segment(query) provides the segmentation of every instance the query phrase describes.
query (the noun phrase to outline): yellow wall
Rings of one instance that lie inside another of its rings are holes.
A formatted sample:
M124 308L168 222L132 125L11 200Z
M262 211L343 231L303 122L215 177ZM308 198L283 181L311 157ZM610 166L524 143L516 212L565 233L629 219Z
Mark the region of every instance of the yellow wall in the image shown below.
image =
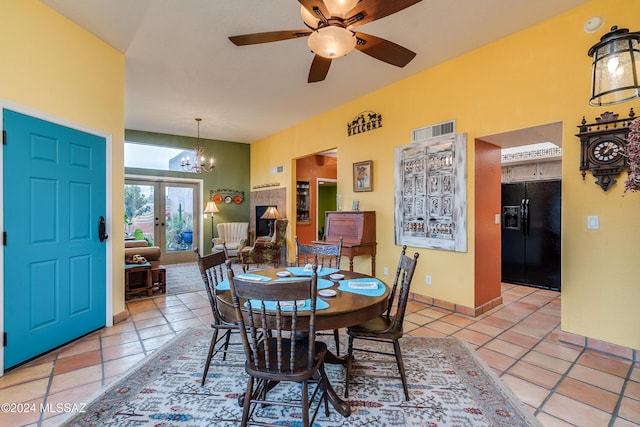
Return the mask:
M640 205L640 193L622 197L624 174L607 194L594 184L591 175L583 182L579 170L579 145L574 133L583 115L592 120L607 109L626 116L631 106L640 113L640 102L629 102L607 108L595 108L588 105L591 67L587 51L613 24L636 32L640 23L640 2L636 0L595 0L578 8L341 106L251 145L252 186L272 181L269 168L279 164L287 166L281 184L287 187L288 217L293 218L295 174L293 159L334 147L338 148L338 189L348 210L353 199L360 199L360 210L377 211L378 273L383 279L382 266L388 266L393 273L399 252L393 238L393 147L409 143L411 129L455 118L458 133L467 133L468 151L468 205L474 206L474 140L483 136L563 121L562 292L562 330L634 348L640 348L640 285L636 246L640 238L640 227L637 222ZM468 209L468 253L417 249L420 257L412 289L417 293L469 307L474 305L474 210ZM345 124L362 111L374 111L383 115L383 125L381 129L350 137L346 137ZM372 159L374 170L373 193L352 193L352 163ZM583 24L597 14L606 18L605 26L595 34L584 33ZM586 215L599 215L600 230L586 230ZM368 272L368 260L358 259L355 270ZM429 55L429 44L426 40L418 55ZM434 284L427 286L424 282L425 273L432 276ZM295 233L295 223L289 223L289 242Z
M0 100L24 107L67 121L91 128L111 135L111 155L113 162L111 181L113 191L107 204L112 206L112 216L119 219L123 218L123 147L124 125L124 55L36 0L12 0L3 2L0 6L0 51L2 55L2 65L0 69ZM124 299L122 281L124 274L122 262L115 262L111 275L114 279L113 294L113 313L121 313L124 309ZM111 239L107 247L112 249L112 259L120 261L124 257L122 244L112 244L116 241ZM123 224L121 220L111 222L111 236L123 236Z

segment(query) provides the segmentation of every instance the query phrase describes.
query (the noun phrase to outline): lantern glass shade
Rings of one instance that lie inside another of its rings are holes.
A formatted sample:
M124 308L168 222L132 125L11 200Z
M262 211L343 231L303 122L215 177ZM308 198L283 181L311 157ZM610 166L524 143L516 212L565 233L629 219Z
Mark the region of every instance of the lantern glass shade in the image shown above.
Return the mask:
M611 31L602 37L600 42L593 46L588 53L593 58L592 81L590 104L596 106L601 106L615 104L640 97L640 50L639 45L640 33L631 33L626 29L618 29L614 26Z
M310 34L308 38L308 44L310 49L316 54L326 58L332 59L344 56L353 50L356 45L356 38L353 32L341 27L333 26L327 26L319 29Z

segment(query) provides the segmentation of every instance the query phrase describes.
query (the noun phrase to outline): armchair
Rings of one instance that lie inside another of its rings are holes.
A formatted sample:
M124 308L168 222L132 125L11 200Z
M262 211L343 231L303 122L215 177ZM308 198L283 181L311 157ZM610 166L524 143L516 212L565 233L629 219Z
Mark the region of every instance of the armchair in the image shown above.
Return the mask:
M274 223L274 232L272 238L258 238L252 247L245 247L240 253L240 261L242 264L243 271L246 271L248 265L253 264L273 263L276 269L280 262L281 252L286 243L286 230L288 223L288 219L276 219Z
M213 239L213 251L224 250L223 243L226 247L228 258L237 258L241 251L246 246L248 231L248 222L229 222L217 224L218 238Z

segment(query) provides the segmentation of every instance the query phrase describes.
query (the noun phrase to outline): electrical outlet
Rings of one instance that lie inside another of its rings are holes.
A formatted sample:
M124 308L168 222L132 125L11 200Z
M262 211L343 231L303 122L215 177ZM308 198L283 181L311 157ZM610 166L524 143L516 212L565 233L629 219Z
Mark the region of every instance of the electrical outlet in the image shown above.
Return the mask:
M431 275L426 275L425 278L425 282L427 285L431 285L432 283L432 279Z
M383 273L384 275L388 275L388 267L384 266L386 267L383 267Z

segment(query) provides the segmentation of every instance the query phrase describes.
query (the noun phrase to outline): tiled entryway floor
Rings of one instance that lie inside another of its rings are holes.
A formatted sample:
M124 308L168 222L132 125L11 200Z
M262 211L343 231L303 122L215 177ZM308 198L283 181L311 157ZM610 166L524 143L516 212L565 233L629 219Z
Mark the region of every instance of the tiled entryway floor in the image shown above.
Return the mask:
M482 357L537 417L544 426L619 427L640 425L640 367L638 363L558 341L558 330L560 322L560 293L512 285L503 285L503 304L480 316L474 318L415 302L409 302L405 328L406 334L420 336L455 336L470 342ZM212 319L205 291L131 302L127 305L130 315L129 319L113 327L101 330L6 373L0 380L0 403L17 403L55 408L57 403L72 404L82 402L115 380L128 369L182 330L191 327L207 327ZM36 412L0 413L0 426L53 425L61 419L62 414Z

